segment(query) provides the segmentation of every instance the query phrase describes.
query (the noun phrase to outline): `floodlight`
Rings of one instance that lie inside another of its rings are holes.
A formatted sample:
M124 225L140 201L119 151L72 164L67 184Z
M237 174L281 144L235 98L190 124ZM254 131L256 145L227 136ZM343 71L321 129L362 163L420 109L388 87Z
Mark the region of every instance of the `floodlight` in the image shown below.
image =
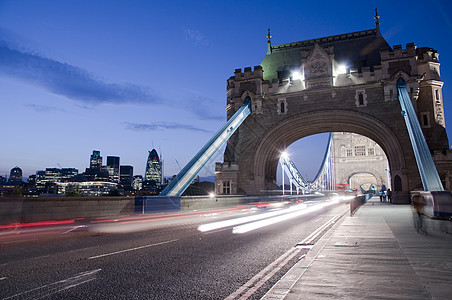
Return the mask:
M298 71L293 71L291 74L292 81L293 80L297 80L302 78L302 76L300 72Z
M337 74L346 74L347 70L347 66L343 64L342 64L338 66L337 69Z

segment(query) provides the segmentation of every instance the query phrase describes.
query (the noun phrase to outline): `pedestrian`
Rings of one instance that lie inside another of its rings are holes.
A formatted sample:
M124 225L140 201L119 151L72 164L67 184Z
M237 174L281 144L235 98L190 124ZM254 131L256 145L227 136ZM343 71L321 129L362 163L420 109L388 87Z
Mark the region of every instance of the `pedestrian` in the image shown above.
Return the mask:
M424 219L424 212L425 200L423 196L419 195L414 195L412 198L413 211L413 215L414 225L416 232L426 234L423 217Z
M392 192L390 188L388 188L387 191L387 198L389 203L392 203Z
M380 202L386 202L386 195L385 190L381 189L380 192Z

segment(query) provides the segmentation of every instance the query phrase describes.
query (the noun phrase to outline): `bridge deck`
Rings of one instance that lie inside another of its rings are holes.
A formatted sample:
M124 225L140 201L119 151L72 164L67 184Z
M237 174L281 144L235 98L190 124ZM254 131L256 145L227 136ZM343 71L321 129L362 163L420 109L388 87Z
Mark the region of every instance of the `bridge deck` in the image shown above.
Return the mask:
M450 281L452 277L452 236L429 228L426 235L417 233L414 228L412 211L410 205L395 205L381 204L378 198L373 198L352 217L347 217L321 238L311 250L267 295L265 299L282 299L281 295L288 293L286 299L323 299L328 298L347 299L449 299L452 292Z

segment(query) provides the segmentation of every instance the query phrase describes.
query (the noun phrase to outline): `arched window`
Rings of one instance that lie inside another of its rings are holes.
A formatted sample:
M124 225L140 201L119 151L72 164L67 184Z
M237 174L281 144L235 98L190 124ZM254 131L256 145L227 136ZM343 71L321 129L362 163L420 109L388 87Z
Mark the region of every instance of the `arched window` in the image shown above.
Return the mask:
M400 177L401 176L396 175L394 178L394 191L402 191L402 181Z

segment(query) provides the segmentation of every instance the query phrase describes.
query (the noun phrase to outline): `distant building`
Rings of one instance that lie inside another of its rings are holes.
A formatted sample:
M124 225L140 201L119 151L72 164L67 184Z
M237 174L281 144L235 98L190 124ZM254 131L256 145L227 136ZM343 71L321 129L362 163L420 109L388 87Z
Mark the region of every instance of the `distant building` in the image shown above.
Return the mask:
M44 184L48 182L66 182L71 180L78 175L78 169L72 168L61 168L63 169L55 168L46 168L46 170L44 171L37 171L36 174L36 183L39 184Z
M120 157L114 156L107 156L107 169L109 173L110 181L117 183L119 183L119 177L120 161Z
M104 196L119 195L123 194L123 190L119 186L117 183L107 182L93 181L88 182L76 182L60 183L56 183L57 189L57 193L62 195L81 196Z
M28 183L30 186L34 186L36 185L37 175L33 174L34 175L30 175L28 179Z
M100 155L100 151L96 150L93 150L93 152L90 158L90 169L100 169L102 166L102 158Z
M135 175L134 177L133 175L132 188L132 189L138 191L142 190L143 186L143 177L140 175Z
M5 185L7 181L6 177L0 176L0 185Z
M120 184L125 188L123 189L128 190L132 189L133 173L133 166L127 165L122 165L124 166L120 166Z
M84 174L85 181L109 181L109 173L106 166L102 166L101 168L86 168Z
M149 153L146 166L146 170L144 179L143 188L147 189L160 188L162 184L162 163L155 149L151 150L153 151L149 151Z
M333 132L334 165L335 183L345 186L351 189L357 189L362 191L379 190L383 184L390 188L388 160L382 148L374 140L358 134L345 132Z
M10 173L10 177L8 183L12 185L19 185L23 182L22 179L22 170L18 167L17 166L12 169L11 169Z

